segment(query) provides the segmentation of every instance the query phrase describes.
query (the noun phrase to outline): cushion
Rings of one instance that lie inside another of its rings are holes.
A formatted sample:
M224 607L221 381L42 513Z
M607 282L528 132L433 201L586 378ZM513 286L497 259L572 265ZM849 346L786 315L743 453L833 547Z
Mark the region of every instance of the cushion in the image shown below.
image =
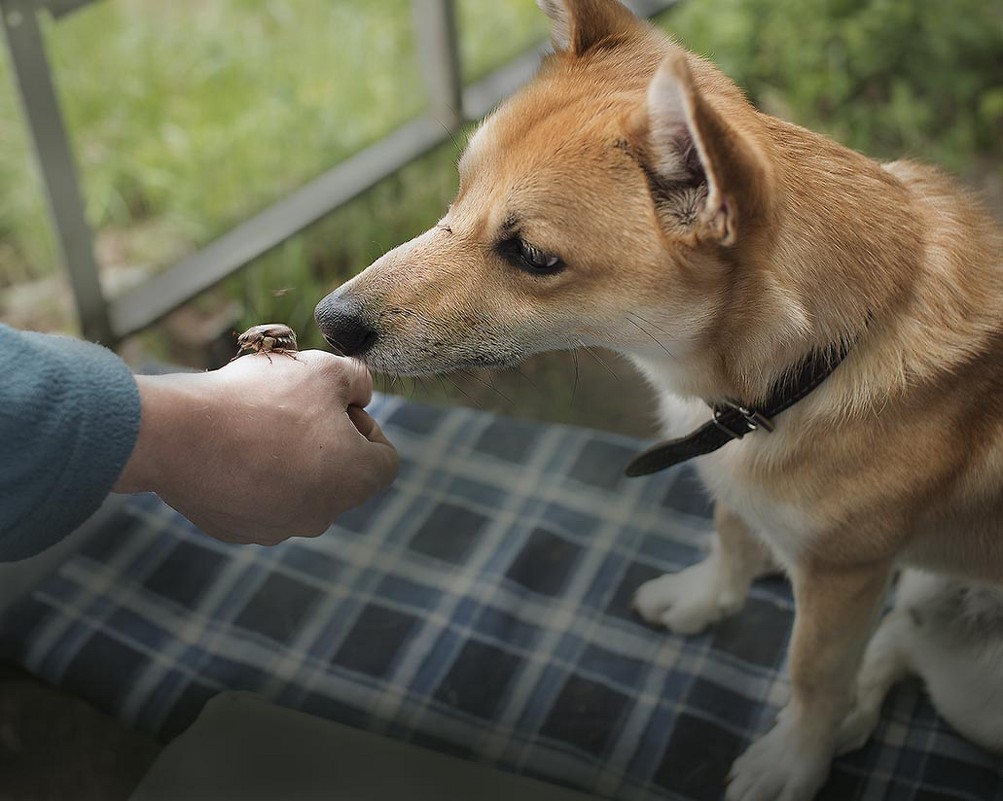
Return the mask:
M785 657L792 617L791 590L782 578L757 581L742 612L699 637L678 637L646 624L631 611L631 595L641 582L699 561L711 528L709 501L688 465L638 480L624 477L623 466L645 443L609 433L509 419L461 408L437 408L379 395L371 409L403 457L399 480L385 494L344 515L322 538L291 541L273 548L228 545L208 538L154 496L136 496L0 619L0 654L149 734L169 741L192 723L208 700L227 690L250 690L286 708L613 799L719 799L731 760L771 724L788 693ZM905 682L892 693L873 742L837 761L821 799L1003 799L1000 760L963 741L941 722L916 682Z

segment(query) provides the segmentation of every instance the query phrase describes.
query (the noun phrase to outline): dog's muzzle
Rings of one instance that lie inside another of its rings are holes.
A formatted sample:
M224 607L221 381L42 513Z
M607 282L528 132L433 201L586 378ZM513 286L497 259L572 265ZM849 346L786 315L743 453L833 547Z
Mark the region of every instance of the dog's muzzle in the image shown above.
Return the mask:
M344 356L361 356L372 348L378 337L378 332L367 316L361 303L349 294L339 289L326 296L315 308L315 317L322 334L329 344Z

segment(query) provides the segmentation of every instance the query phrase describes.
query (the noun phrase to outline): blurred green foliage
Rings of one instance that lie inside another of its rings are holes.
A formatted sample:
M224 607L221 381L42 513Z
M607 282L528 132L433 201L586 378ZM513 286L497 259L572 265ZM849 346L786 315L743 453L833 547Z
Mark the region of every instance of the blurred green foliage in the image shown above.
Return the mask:
M877 157L894 158L903 155L934 162L962 173L972 169L976 154L1003 159L1003 2L996 0L764 0L686 0L665 19L666 26L690 49L708 56L743 87L760 107L809 127L826 132L844 144Z
M414 53L411 0L171 0L102 0L54 24L43 16L47 49L79 167L90 221L105 234L109 252L125 263L167 263L201 245L422 111L425 93ZM0 57L0 286L53 273L57 265L38 181L5 54ZM468 71L478 75L522 50L542 35L543 25L532 1L491 4L462 0L459 5ZM370 209L374 224L340 241L361 242L379 225L380 210Z

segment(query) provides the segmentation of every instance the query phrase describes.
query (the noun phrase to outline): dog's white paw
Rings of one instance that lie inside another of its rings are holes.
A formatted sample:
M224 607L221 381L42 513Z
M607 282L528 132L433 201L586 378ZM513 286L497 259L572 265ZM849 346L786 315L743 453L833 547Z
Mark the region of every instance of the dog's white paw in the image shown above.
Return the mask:
M649 623L665 626L674 633L688 635L699 633L712 624L739 610L744 602L744 594L739 594L722 587L718 567L713 557L677 573L665 575L642 584L635 593L633 604L636 611Z
M725 801L811 801L824 783L829 771L831 755L826 747L806 736L793 725L789 716L781 716L773 729L751 745L747 751L735 761L729 775Z

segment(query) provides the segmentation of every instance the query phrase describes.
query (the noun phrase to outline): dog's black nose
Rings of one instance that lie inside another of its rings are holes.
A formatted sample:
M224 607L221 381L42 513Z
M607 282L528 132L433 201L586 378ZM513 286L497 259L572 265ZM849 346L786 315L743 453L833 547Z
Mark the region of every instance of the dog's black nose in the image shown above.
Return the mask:
M346 356L360 356L372 347L378 336L378 332L366 316L360 302L349 296L341 295L336 291L323 299L315 308L315 318L324 337L337 351Z

